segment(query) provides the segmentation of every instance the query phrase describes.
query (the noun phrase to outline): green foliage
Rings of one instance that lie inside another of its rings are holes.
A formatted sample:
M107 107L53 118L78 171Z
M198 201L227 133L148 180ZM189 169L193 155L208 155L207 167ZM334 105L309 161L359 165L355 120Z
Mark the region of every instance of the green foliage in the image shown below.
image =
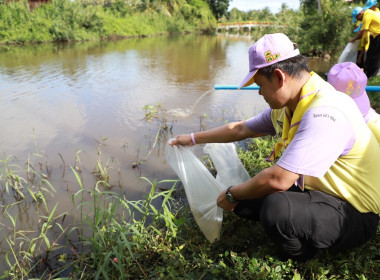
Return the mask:
M245 12L239 10L235 8L231 10L228 14L226 18L221 18L221 23L226 21L231 22L258 21L264 23L268 23L271 25L258 27L253 27L250 34L252 38L256 41L264 35L269 33L273 33L280 32L287 34L294 42L298 42L303 40L301 37L300 30L301 32L300 24L303 18L303 14L297 11L288 8L286 4L283 4L281 10L276 14L271 13L268 7L261 10L252 10Z
M2 193L1 200L2 215L0 217L0 229L2 244L2 250L6 249L4 263L8 265L8 269L2 272L1 279L24 279L36 269L36 265L35 258L40 255L42 260L52 252L60 248L51 234L52 230L56 232L59 239L66 232L57 221L65 214L56 214L57 202L53 209L49 209L46 200L46 195L54 195L55 190L48 180L50 176L51 169L40 162L36 164L40 167L34 169L31 156L24 168L23 168L12 162L16 160L14 157L9 156L0 161L0 166L1 170L0 174L1 192ZM22 229L21 224L23 220L19 215L15 215L15 208L22 209L34 209L47 213L40 216L39 229L35 232L28 231ZM34 156L38 159L43 157L35 152Z
M145 199L131 201L122 192L118 193L109 183L108 169L98 160L98 166L101 176L94 172L96 181L92 188L86 188L82 179L79 153L78 151L72 171L80 190L72 195L74 213L77 219L74 225L63 227L64 214L57 213L57 206L46 210L46 215L41 215L41 229L31 236L18 228L18 219L12 215L12 207L18 207L21 201L2 206L3 212L1 227L1 236L9 247L5 260L9 267L0 278L13 279L89 279L264 279L314 280L380 279L379 261L380 255L380 226L375 238L359 248L347 251L321 250L315 258L305 263L299 263L289 260L284 261L277 258L277 249L267 236L259 223L244 220L231 212L224 212L221 239L211 244L206 239L197 225L186 203L186 196L183 188L178 181L168 180L159 182L141 178L148 186ZM253 173L269 165L264 161L276 142L276 138L265 138L247 142L244 148L239 149L239 154L245 166ZM20 178L20 182L36 182L36 178L48 179L50 173L34 170L29 163L24 180ZM4 169L1 181L7 182L8 178L15 178L11 174L19 173L19 168L10 164L10 156L4 162ZM98 157L100 157L104 139L101 139L98 150ZM5 218L11 222L7 229L3 224ZM27 202L26 191L21 202ZM51 263L56 264L52 270Z
M271 22L275 22L276 16L277 15L272 14L268 7L261 10L252 10L245 12L239 10L235 8L233 8L228 14L228 21L234 22L239 21L260 21Z
M277 31L287 34L292 41L298 44L303 53L303 46L302 44L305 40L301 32L303 32L301 25L304 19L304 14L293 10L292 9L288 9L286 5L283 5L281 11L276 14L275 21L280 28Z
M271 166L274 163L266 161L266 159L272 152L275 145L278 141L278 137L273 137L269 136L271 137L256 138L245 142L246 148L239 148L238 154L245 168L251 176L255 175L263 169Z
M176 180L169 191L157 192L157 182L150 182L147 178L142 178L152 186L145 200L129 201L117 194L109 191L102 191L97 187L90 191L93 201L92 206L82 200L82 191L77 192L73 197L78 200L79 204L91 207L87 213L93 213L93 215L85 214L86 227L90 227L92 234L88 237L83 237L83 242L87 245L87 249L78 261L72 262L76 269L73 275L81 276L83 267L88 270L83 279L133 279L154 274L157 265L162 265L166 262L175 262L177 257L181 255L181 248L176 246L175 242L178 230L184 223L184 218L177 218L176 211L172 206L176 204L172 196ZM155 206L156 200L160 200L160 209Z
M27 1L13 2L6 5L0 5L0 43L24 43L62 41L95 40L107 38L115 38L135 36L146 36L179 32L206 31L214 30L216 21L206 3L201 0L193 0L188 3L184 0L160 1L138 1L134 6L122 0L109 1L107 5L101 5L87 1L53 0L51 4L43 4L30 11Z
M130 14L131 14L132 10L130 6L125 2L127 1L120 0L116 0L116 1L110 4L109 9L115 16L120 17L124 17Z
M287 5L283 4L280 11L273 15L268 8L260 10L240 11L234 7L226 16L221 18L222 22L256 21L271 22L272 24L270 28L253 28L251 34L255 41L267 33L281 32L287 34L291 40L297 43L302 54L309 56L323 56L327 54L335 58L340 53L348 42L349 38L353 36L354 27L351 22L351 16L352 6L349 2L330 0L319 0L320 4L320 11L318 8L317 1L313 0L303 0L299 11L289 9Z
M208 6L205 1L201 0L187 0L187 1L190 6L190 15L188 12L186 18L189 20L194 21L194 25L195 23L198 29L200 29L202 25L203 26L205 27L204 31L210 32L214 32L214 31L216 27L216 22L215 17Z
M351 9L347 3L341 1L325 0L321 2L321 12L319 12L316 5L308 5L306 0L303 7L304 17L300 25L299 35L301 40L297 41L303 53L310 55L320 55L327 53L334 55L341 51L342 46L346 45L349 37L353 30L350 17Z
M216 19L218 19L227 14L228 6L229 6L229 2L233 0L206 0L210 8Z

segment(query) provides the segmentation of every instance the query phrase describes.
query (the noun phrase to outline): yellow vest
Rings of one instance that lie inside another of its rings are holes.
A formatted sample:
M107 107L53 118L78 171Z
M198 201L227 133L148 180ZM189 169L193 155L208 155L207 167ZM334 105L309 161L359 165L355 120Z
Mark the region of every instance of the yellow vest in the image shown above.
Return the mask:
M368 126L376 138L380 146L380 116L378 115L377 114L376 118L371 118L367 123Z
M340 156L321 178L304 175L304 188L311 190L319 190L341 198L347 201L359 211L363 213L370 212L380 214L380 149L375 137L366 124L354 101L341 94L333 94L335 91L332 87L326 86L326 82L317 75L315 73L309 80L306 85L310 90L315 89L320 89L309 106L305 110L305 112L313 108L320 106L326 106L333 107L342 112L347 118L353 126L356 138L353 146L350 152L346 155ZM278 135L282 132L281 124L284 120L284 109L272 110L271 118L276 131Z
M372 10L366 10L363 15L362 26L361 30L368 30L375 38L379 33L380 35L380 12L376 12Z

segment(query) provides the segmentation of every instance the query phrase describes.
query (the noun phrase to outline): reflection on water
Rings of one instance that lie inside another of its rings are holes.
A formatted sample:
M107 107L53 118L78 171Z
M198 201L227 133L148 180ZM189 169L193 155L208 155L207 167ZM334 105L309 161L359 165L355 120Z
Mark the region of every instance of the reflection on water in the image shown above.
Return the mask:
M161 104L168 112L168 121L174 123L174 131L196 130L201 115L207 114L209 126L214 126L221 123L215 121L222 117L226 119L241 119L249 116L266 107L261 98L252 93L240 92L213 92L213 85L219 82L236 83L245 75L246 67L240 67L246 60L249 40L231 40L222 37L190 36L134 39L112 42L83 43L79 44L14 47L2 51L0 55L0 88L3 113L0 119L0 124L4 128L0 143L1 153L14 155L23 160L38 147L38 152L47 155L51 164L61 163L58 153L66 160L73 158L78 150L84 150L82 164L91 167L96 161L96 152L94 156L91 151L96 151L97 143L103 137L108 138L102 155L111 157L115 155L123 168L138 159L137 151L141 154L147 151L160 123L159 119L148 124L144 119L143 106ZM158 174L155 167L149 168L148 172Z
M0 138L0 154L17 156L17 163L22 166L29 159L34 166L47 166L52 170L49 179L57 192L48 198L49 210L59 201L57 211L61 213L72 208L71 196L80 188L69 167L80 164L85 188L93 189L94 179L92 173L99 159L109 168L111 184L122 191L129 200L143 197L150 186L140 176L158 180L177 178L165 161L163 153L167 140L174 135L218 126L224 122L249 118L268 106L256 91L212 90L215 84L239 84L248 71L248 49L252 42L246 37L210 36L186 35L188 36L158 37L107 42L92 42L72 44L51 44L17 47L1 47L0 52L0 105L2 109L0 124L2 131ZM40 212L34 207L22 208L13 213L25 229L36 229ZM143 108L146 104L162 108L161 112L148 122ZM163 123L168 123L172 129L163 134L158 142L154 140ZM147 158L142 164L136 164Z

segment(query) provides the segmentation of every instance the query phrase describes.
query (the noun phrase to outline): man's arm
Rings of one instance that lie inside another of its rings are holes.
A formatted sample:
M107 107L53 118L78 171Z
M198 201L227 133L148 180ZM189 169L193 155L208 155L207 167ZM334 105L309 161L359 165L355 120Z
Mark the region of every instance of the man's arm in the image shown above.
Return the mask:
M284 191L288 190L298 179L300 175L289 171L283 168L276 164L270 167L263 170L251 179L241 184L234 186L230 188L230 192L237 201L242 200L253 199L263 197L275 192ZM222 191L219 196L217 200L217 205L222 208L226 210L232 211L238 202L232 203L226 199L225 191Z
M245 121L241 121L237 122L233 122L210 130L205 131L197 132L193 134L194 140L196 144L215 143L226 143L243 140L249 138L263 136L266 134L259 134L254 132L248 128ZM193 142L190 134L181 134L170 140L169 143L171 145L185 145L192 146Z
M367 33L365 32L369 32L366 30L360 30L355 37L352 38L348 41L352 43L359 39L360 39Z

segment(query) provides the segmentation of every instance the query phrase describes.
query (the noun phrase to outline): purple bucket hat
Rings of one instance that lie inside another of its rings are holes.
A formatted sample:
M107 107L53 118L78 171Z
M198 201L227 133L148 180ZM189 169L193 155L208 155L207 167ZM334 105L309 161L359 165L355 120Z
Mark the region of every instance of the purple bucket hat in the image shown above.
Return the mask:
M337 90L347 94L355 101L360 110L363 115L367 114L370 108L370 102L367 94L365 89L367 85L367 77L363 71L353 62L345 62L334 65L330 70L327 77L327 81Z
M296 56L300 54L299 49L294 49L294 45L286 35L282 33L277 33L273 34L266 34L256 42L249 48L249 72L239 86L238 89L250 85L254 83L254 76L259 69L266 67L270 65Z

